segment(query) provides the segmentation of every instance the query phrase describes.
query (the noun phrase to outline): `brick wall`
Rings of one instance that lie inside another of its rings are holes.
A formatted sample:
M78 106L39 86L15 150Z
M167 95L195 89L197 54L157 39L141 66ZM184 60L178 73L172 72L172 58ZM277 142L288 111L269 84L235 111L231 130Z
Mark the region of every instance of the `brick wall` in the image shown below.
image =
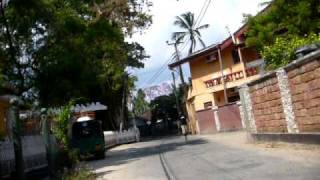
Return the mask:
M292 62L292 63L275 71L271 72L252 82L240 87L241 107L240 107L243 114L242 119L248 127L247 126L248 131L256 133L320 133L320 50L318 50Z
M279 89L277 77L271 77L263 81L248 88L249 89L251 96L253 108L253 113L257 130L259 132L287 132L287 129L281 101L280 89Z
M292 97L293 110L296 118L295 117L300 132L320 132L320 61L320 57L318 59L307 63L294 69L290 69L287 73Z

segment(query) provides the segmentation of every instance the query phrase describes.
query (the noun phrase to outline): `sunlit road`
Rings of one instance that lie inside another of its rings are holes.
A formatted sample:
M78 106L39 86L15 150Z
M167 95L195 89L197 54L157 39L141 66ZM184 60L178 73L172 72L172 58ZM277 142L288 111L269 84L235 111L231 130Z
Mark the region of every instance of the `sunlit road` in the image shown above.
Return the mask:
M314 180L320 179L320 158L319 149L299 150L294 150L290 147L267 148L251 144L245 144L244 140L245 133L227 133L223 135L199 136L190 137L189 141L186 144L183 137L170 137L162 139L119 146L108 151L104 160L89 161L87 164L94 169L100 179L120 180L137 179L144 179L148 180L157 179L168 179L173 180L178 179L183 180L214 179L221 180L262 179Z

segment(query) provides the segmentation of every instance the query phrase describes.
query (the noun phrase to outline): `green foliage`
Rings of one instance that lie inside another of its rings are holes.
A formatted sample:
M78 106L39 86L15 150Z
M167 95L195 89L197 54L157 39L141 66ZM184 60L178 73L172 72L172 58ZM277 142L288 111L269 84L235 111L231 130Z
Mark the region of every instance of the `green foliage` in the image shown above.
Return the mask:
M69 125L71 121L71 114L72 116L71 108L74 104L71 100L68 104L62 107L61 108L61 112L60 112L55 120L55 125L53 129L53 133L54 135L57 139L60 144L61 145L65 148L68 149L70 148L69 143L69 139L68 134L70 126Z
M268 69L275 69L280 67L286 65L295 59L295 50L299 47L300 47L304 45L315 43L320 43L320 35L313 34L303 37L294 36L290 37L277 37L273 45L268 46L264 46L261 52L262 58L266 61L266 65Z
M150 109L149 104L145 99L145 94L142 89L139 89L137 92L137 94L135 98L134 96L133 103L133 112L135 116L140 116L144 113Z
M125 34L132 35L136 31L142 30L147 28L151 25L152 21L152 16L148 14L150 7L154 4L149 0L95 0L91 0L93 4L93 10L96 14L96 18L104 18L110 21L112 25L114 25L123 28Z
M160 96L151 101L151 106L153 107L152 112L152 120L155 121L158 119L162 119L171 118L175 119L179 116L177 116L177 111L176 106L175 99L174 95L170 94L172 95L166 96L168 95Z
M70 101L69 103L64 106L62 106L59 113L56 118L52 119L54 120L53 133L54 136L57 140L57 145L59 149L58 157L58 163L59 163L57 168L59 169L58 174L58 175L62 175L64 170L64 168L66 168L71 171L73 171L73 170L79 161L79 150L77 149L72 148L70 144L71 138L70 140L69 134L71 126L72 120L72 114L71 107L75 104L74 101Z
M183 91L183 87L181 86L175 91L177 92L172 92L172 93L168 95L160 96L156 98L150 102L150 106L152 109L152 117L153 121L156 121L158 119L163 119L170 118L174 120L178 119L178 113L177 108L176 95L178 98L178 103L180 107L181 108L183 104L183 96L184 98Z
M23 100L31 102L38 100L41 106L47 107L64 105L72 99L83 97L90 101L99 101L109 106L108 120L113 120L118 113L120 107L123 90L133 88L134 77L129 79L129 85L123 83L123 78L126 74L126 68L143 68L143 61L148 58L142 46L137 43L125 43L125 37L137 31L146 29L151 24L151 18L147 10L151 5L148 1L142 0L91 0L87 1L81 0L11 0L5 8L4 15L0 20L0 67L6 81L15 86L18 91L17 95L22 96Z
M93 173L88 169L84 167L79 167L74 169L73 169L64 173L61 179L64 180L94 180L96 179L96 175Z
M175 25L182 29L182 31L172 33L172 40L176 41L178 43L184 40L192 42L190 43L189 54L191 54L195 49L198 41L199 42L200 42L203 48L205 47L205 44L201 38L201 34L200 31L209 27L209 25L207 24L199 26L196 23L196 21L194 17L194 13L188 12L184 13L179 16L176 16L176 18L174 22L174 26Z
M275 41L276 38L280 36L285 37L289 37L293 35L303 37L305 34L316 33L320 32L320 0L274 0L268 8L263 12L254 17L249 15L245 15L245 20L248 24L248 30L246 34L246 44L249 46L256 46L260 50L266 45L272 45Z

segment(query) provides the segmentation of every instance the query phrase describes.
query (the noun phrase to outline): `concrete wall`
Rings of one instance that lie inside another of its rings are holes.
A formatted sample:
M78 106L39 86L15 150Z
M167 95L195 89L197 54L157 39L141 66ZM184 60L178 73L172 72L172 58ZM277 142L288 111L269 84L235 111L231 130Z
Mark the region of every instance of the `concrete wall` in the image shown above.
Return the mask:
M205 93L207 94L202 94L195 96L194 100L193 104L194 102L194 106L196 111L203 110L204 110L204 103L208 102L212 102L213 105L214 103L214 97L212 93Z
M194 104L192 99L188 101L187 100L186 106L188 117L188 127L190 131L191 134L198 134L199 132L199 128L197 120L196 115Z
M21 138L23 153L24 164L25 170L26 172L47 166L47 162L45 144L42 136L38 135L33 135L35 136L22 136ZM15 158L14 153L13 142L6 138L4 142L0 142L0 180L2 176L10 175L9 174L14 171L15 171Z
M262 77L245 85L240 88L241 108L242 119L245 123L248 130L254 133L316 133L320 132L320 50L294 61L285 67L269 73Z

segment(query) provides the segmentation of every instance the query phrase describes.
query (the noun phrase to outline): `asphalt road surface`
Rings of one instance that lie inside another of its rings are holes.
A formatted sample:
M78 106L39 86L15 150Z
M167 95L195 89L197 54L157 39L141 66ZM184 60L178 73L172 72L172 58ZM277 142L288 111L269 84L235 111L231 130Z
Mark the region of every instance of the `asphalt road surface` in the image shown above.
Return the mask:
M122 145L107 151L105 159L86 162L92 168L100 179L119 180L151 180L155 179L182 180L216 180L262 180L266 179L275 180L281 179L290 180L320 180L320 151L318 147L306 149L299 146L281 146L277 147L273 144L251 144L245 142L245 133L224 133L224 134L205 136L191 136L186 143L183 137L170 137L144 142Z

